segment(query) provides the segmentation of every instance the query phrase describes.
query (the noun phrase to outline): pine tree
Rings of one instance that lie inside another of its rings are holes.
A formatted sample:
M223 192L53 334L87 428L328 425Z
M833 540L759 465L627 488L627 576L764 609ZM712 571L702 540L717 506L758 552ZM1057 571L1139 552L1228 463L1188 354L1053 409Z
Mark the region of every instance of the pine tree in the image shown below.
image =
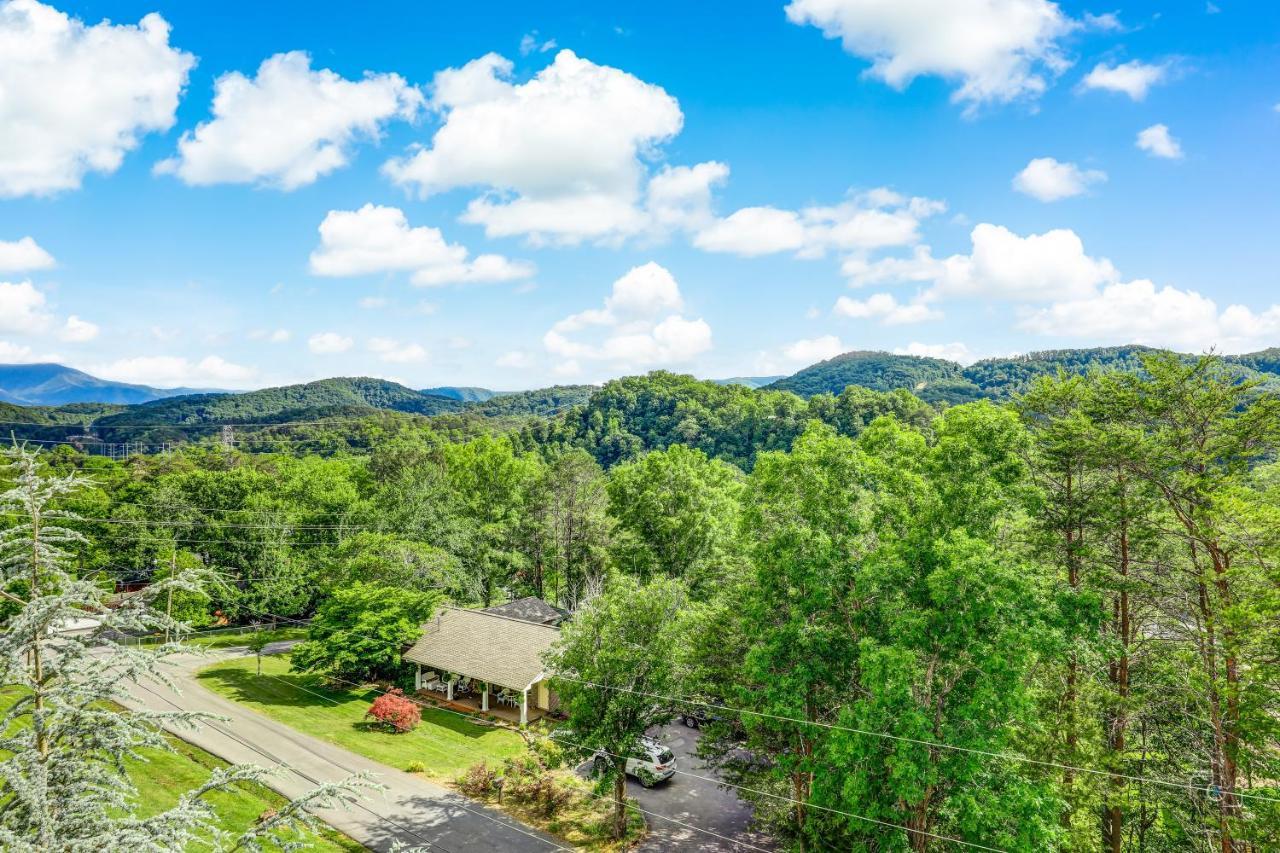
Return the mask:
M85 541L72 526L79 519L58 505L89 481L74 472L63 476L44 476L36 453L16 445L1 451L12 487L0 495L0 517L11 523L0 532L0 593L14 608L0 636L0 684L18 697L0 720L0 847L8 851L129 851L133 853L182 850L194 843L216 851L261 851L264 844L294 850L301 829L313 826L306 809L350 801L365 782L359 779L323 785L240 834L220 828L206 797L212 792L263 778L267 770L243 764L215 770L203 785L182 794L172 808L145 818L136 815L137 791L126 771L126 760L138 758L142 748L173 749L160 725L197 725L201 714L123 711L131 685L168 683L160 662L184 648L175 641L153 651L121 645L112 638L139 631L170 631L180 635L185 628L150 605L170 591L198 592L198 582L185 573L169 577L111 609L104 606L104 590L66 569L72 549ZM88 634L70 634L65 628L88 617L97 624Z

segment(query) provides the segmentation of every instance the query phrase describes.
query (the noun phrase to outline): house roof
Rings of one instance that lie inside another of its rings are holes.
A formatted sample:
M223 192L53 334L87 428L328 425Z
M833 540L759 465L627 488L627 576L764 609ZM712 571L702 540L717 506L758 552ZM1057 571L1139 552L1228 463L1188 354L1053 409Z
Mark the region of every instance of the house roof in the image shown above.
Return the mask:
M559 629L484 611L444 607L423 627L423 635L404 655L405 660L445 671L459 674L515 690L523 690L542 678L544 671L542 656L560 636Z
M485 612L534 623L552 625L557 625L566 618L568 612L560 609L537 597L525 597L501 605L485 608Z

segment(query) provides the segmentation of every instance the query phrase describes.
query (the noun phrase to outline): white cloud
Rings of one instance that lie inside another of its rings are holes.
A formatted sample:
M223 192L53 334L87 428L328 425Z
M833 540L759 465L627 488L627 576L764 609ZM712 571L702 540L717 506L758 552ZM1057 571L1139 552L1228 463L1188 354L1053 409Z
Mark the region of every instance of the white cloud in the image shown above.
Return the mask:
M397 208L367 204L355 211L331 210L319 226L320 246L310 255L310 269L313 274L325 276L352 276L398 271L411 271L413 284L427 286L454 283L510 281L531 276L536 271L529 262L511 260L499 255L487 254L468 259L469 252L462 245L447 243L439 229L427 226L410 227L403 212Z
M92 340L98 336L100 329L96 324L86 321L75 315L71 315L66 318L58 337L63 341L78 343Z
M729 169L725 163L708 161L691 166L665 167L651 178L647 187L647 209L655 229L684 229L693 230L704 227L712 221L711 202L712 188L722 184L727 180Z
M383 169L398 184L412 187L425 196L459 187L485 187L486 193L470 202L461 219L484 227L489 237L522 235L537 243L575 244L584 240L616 240L644 231L650 219L641 205L647 169L643 159L681 130L683 117L677 101L663 90L617 68L598 65L562 49L551 63L526 83L513 83L511 62L493 53L435 76L432 105L444 118L429 144L406 157L390 160Z
M936 260L923 246L911 259L887 259L852 269L846 263L846 270L855 286L901 281L933 283L923 296L925 301L959 297L995 298L1018 302L1049 301L1072 298L1092 293L1098 285L1116 280L1119 274L1109 260L1088 257L1079 237L1070 229L1056 229L1037 235L1020 236L1001 226L982 222L971 230L972 252Z
M24 334L37 334L48 329L54 319L47 308L45 295L28 281L14 283L10 282L0 282L0 332L14 332Z
M1183 151L1179 141L1171 135L1167 126L1159 123L1144 129L1138 133L1135 144L1140 149L1156 157L1167 159L1179 159L1183 157Z
M251 183L289 190L308 184L348 163L357 138L379 139L382 126L393 119L412 119L425 103L422 94L397 74L366 74L362 80L348 80L327 69L312 70L308 54L298 51L273 55L262 62L254 79L235 71L216 79L211 119L184 135L178 144L179 156L157 163L156 172L175 174L187 184Z
M749 257L792 250L803 257L820 257L828 251L863 253L889 247L911 245L919 240L919 227L922 220L946 209L941 202L918 197L908 198L884 187L850 197L848 201L833 206L813 206L794 211L770 207L746 207L715 221L698 231L694 238L694 245L707 251L731 253Z
M817 26L829 38L840 38L845 50L873 63L867 73L900 90L920 75L937 75L958 83L951 100L975 105L987 102L1007 102L1020 97L1035 97L1047 87L1046 76L1054 77L1068 66L1057 43L1079 25L1048 0L811 0L793 0L786 8L787 19L796 24Z
M106 21L90 26L36 0L0 0L0 171L0 197L49 194L79 187L86 172L113 173L146 133L170 129L194 57L169 45L170 25L158 14L145 15L137 25L114 25Z
M1049 202L1080 195L1086 192L1091 185L1107 181L1106 173L1099 170L1082 169L1074 163L1058 161L1053 157L1034 158L1013 180L1013 185L1018 191L1044 202Z
M557 43L555 39L540 40L536 30L530 33L526 33L522 38L519 46L521 55L528 55L536 52L541 53L545 53L555 49L557 47Z
M106 379L164 387L190 386L199 387L223 387L230 388L245 387L258 374L255 369L234 363L214 354L194 362L182 356L147 356L121 359L113 362L89 366L88 372Z
M348 351L354 344L354 340L350 337L334 332L322 332L311 335L308 340L308 348L312 353L321 354L336 354Z
M907 346L895 348L893 352L900 355L909 355L945 359L965 365L972 363L978 359L964 342L955 342L939 344L929 344L917 342L911 342Z
M1081 84L1084 89L1098 89L1118 93L1123 93L1135 101L1143 100L1152 86L1164 80L1169 67L1165 64L1150 64L1134 60L1123 64L1111 66L1099 62L1083 79Z
M367 347L370 351L376 353L382 361L390 363L413 363L425 361L429 355L426 349L420 345L415 343L404 344L393 339L382 337L375 337L368 340Z
M811 364L828 359L845 352L847 348L836 335L826 335L814 338L797 340L783 346L781 351L783 356L789 361L806 364Z
M292 337L292 333L288 329L278 328L273 330L267 329L256 329L252 330L248 333L248 337L252 340L263 341L273 344L281 344L290 341Z
M908 303L901 303L891 294L878 292L860 301L847 296L839 296L833 310L836 314L853 319L874 319L885 325L899 325L917 323L941 318L942 314L918 299Z
M532 362L527 352L519 350L513 350L503 353L495 362L495 366L514 369L526 369L530 367Z
M15 241L0 241L0 273L24 272L45 269L55 266L55 260L49 253L37 244L33 238L27 236Z
M30 346L15 344L8 341L0 340L0 363L28 363L45 359L34 357Z
M687 319L680 314L684 306L678 285L668 270L651 262L632 269L614 282L610 296L605 299L603 307L579 312L558 322L544 335L543 342L548 351L567 360L588 360L608 362L619 368L630 369L685 362L711 348L711 329L703 319Z
M1036 334L1072 337L1110 343L1136 343L1192 351L1216 348L1224 352L1247 352L1274 345L1280 333L1280 305L1274 304L1258 313L1243 305L1232 305L1220 311L1213 300L1196 292L1168 286L1159 287L1147 279L1111 284L1086 297L1057 303L1024 316L1019 323L1021 327Z

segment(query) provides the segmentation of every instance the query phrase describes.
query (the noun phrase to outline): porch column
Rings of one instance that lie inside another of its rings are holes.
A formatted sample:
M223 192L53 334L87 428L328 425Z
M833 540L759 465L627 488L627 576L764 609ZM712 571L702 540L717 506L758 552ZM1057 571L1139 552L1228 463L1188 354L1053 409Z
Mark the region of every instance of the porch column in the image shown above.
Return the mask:
M415 690L421 690L422 686L422 674L421 665L417 663L415 674Z
M454 688L455 678L452 675L447 682L447 700L452 702L454 698Z
M520 712L520 723L521 727L526 726L528 721L528 688L522 690Z
M481 707L482 712L488 712L489 708L489 682L484 682Z

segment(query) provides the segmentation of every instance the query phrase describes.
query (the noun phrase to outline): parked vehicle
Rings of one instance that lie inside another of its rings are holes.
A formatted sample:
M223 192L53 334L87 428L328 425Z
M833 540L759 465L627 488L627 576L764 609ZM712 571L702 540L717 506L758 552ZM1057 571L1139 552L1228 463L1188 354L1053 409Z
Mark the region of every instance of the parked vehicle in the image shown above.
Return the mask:
M670 749L654 739L646 737L641 740L634 753L627 758L625 765L625 773L639 781L642 786L648 788L660 782L668 780L675 774L677 767L676 759ZM597 752L593 760L594 771L598 774L605 770L609 757L602 752Z

